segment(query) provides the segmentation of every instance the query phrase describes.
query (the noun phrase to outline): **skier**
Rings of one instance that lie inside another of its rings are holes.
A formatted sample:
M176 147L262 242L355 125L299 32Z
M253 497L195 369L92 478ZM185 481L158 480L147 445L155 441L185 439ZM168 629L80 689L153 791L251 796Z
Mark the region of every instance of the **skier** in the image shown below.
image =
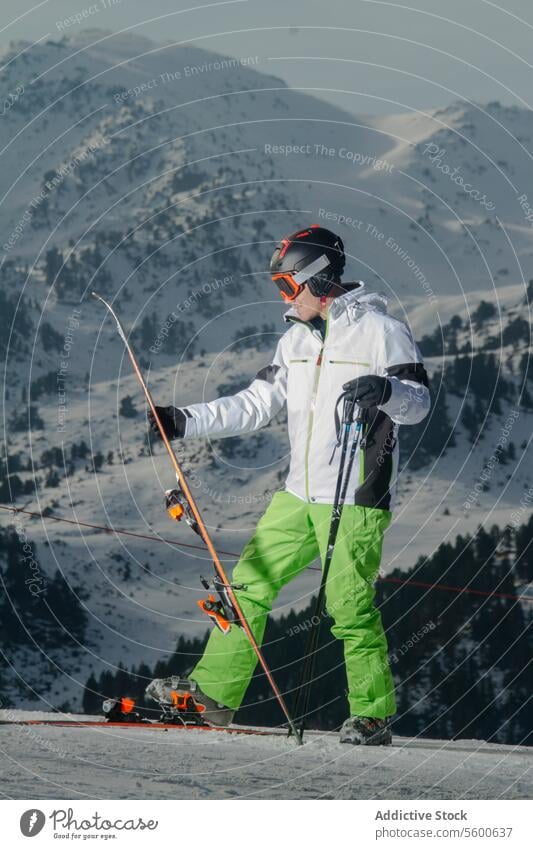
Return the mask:
M342 239L326 229L314 224L281 240L271 259L270 273L283 299L291 305L283 317L289 326L279 341L271 362L259 371L249 387L233 395L183 408L156 407L168 438L223 437L251 432L263 427L287 405L290 446L290 466L284 489L276 492L234 569L232 580L242 609L260 644L271 607L281 588L318 556L324 563L337 475L335 455L337 440L334 411L340 394L347 383L367 421L353 466L326 588L327 609L333 620L332 633L344 643L350 715L341 728L341 743L378 745L391 743L390 721L396 711L394 686L387 655L387 642L379 612L373 604L384 533L391 521L398 461L398 426L419 423L428 413L430 402L427 377L419 350L406 324L388 315L384 296L366 292L364 282L342 283L345 255ZM240 627L232 627L227 635L214 628L203 655L187 679L156 679L147 686L147 696L167 707L186 694L192 695L205 721L217 725L229 725L244 696L256 663L256 657ZM149 414L151 428L158 434L153 415Z

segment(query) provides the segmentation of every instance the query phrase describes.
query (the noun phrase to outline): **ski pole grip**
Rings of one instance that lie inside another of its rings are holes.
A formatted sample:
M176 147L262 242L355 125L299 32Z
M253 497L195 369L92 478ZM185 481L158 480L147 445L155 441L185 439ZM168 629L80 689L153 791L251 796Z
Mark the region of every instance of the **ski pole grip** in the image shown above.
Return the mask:
M367 421L368 417L368 409L366 408L359 408L359 409L356 421L358 422L356 423L362 425Z
M344 394L343 419L343 423L344 425L353 423L354 419L354 414L356 403L355 397L349 391Z

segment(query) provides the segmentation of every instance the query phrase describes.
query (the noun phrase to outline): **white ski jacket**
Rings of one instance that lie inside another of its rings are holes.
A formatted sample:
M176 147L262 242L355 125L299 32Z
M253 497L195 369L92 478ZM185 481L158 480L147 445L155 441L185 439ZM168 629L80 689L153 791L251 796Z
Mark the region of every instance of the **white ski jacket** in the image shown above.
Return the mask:
M185 437L224 437L247 433L264 427L287 403L288 427L291 450L290 467L284 488L307 502L333 503L341 450L332 455L337 441L334 410L344 383L356 377L372 374L389 377L393 393L386 405L370 408L362 446L357 450L345 503L392 510L398 462L398 426L418 423L427 415L430 405L427 377L419 350L406 324L386 314L386 298L379 294L364 294L364 282L357 288L335 299L331 304L323 338L319 329L299 319L295 310L289 309L283 317L291 326L280 339L271 363L259 371L249 387L233 395L183 408L187 416Z

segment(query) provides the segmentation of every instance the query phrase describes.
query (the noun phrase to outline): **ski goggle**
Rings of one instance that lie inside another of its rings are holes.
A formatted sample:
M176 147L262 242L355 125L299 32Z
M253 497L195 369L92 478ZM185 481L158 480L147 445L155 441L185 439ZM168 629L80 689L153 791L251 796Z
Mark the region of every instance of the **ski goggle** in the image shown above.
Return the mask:
M286 301L293 301L300 293L305 288L303 284L299 285L291 274L283 273L272 275L272 280L277 286L280 292L282 298Z
M330 262L327 256L323 254L310 264L298 271L279 273L272 275L273 282L278 286L282 298L286 301L293 301L300 293L303 289L306 281L311 277L329 266Z

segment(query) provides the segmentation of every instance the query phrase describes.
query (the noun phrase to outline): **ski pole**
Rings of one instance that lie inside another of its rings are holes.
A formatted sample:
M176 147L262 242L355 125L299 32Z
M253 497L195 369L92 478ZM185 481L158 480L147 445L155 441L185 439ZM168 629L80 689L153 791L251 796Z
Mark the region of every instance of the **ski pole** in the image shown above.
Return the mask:
M311 620L312 626L306 646L304 665L295 699L294 714L299 725L299 736L302 741L309 706L321 620L324 608L327 582L349 482L357 449L366 417L366 410L359 410L352 442L346 473L344 473L350 433L353 422L355 399L348 393L343 393L339 399L344 398L342 422L343 430L343 438L340 460L324 565L314 614Z
M224 587L236 614L240 625L243 629L262 668L273 692L289 725L289 729L297 739L299 744L303 742L297 730L281 693L278 688L261 650L247 621L238 600L228 579L197 505L185 478L173 449L163 427L151 394L120 320L109 303L96 293L92 292L93 296L103 303L115 321L119 333L156 423L180 485L197 523L200 534L212 558L215 570Z

